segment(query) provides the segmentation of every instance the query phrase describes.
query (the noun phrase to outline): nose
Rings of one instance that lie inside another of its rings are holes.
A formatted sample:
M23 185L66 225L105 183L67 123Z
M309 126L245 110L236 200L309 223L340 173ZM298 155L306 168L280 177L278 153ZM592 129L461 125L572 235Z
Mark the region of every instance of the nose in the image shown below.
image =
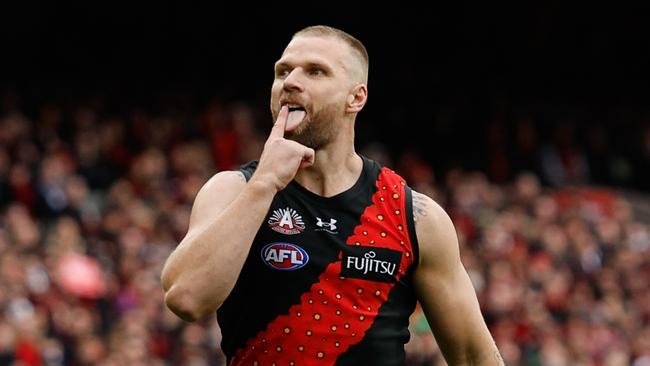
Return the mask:
M298 91L299 92L303 90L303 86L300 79L300 68L294 68L285 78L283 83L283 87L284 91L290 92L294 92Z

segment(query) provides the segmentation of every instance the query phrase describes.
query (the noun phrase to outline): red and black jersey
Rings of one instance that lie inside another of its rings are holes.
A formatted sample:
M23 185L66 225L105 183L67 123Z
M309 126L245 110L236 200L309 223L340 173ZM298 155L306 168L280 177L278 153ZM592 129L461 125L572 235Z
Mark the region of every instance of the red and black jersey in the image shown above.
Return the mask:
M326 198L312 193L294 181L275 196L268 213L255 238L236 285L216 314L222 333L222 348L228 358L228 365L400 365L404 362L404 345L409 339L409 317L414 309L416 301L411 278L419 255L413 221L411 190L399 175L363 157L363 171L354 186L341 194ZM249 180L257 165L257 161L242 166L242 171Z

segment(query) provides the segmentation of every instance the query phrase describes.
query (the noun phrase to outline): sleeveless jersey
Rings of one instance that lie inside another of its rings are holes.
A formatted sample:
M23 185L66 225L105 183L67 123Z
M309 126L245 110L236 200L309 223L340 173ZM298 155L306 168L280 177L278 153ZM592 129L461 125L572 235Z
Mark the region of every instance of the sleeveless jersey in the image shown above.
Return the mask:
M404 363L404 345L409 339L409 317L414 309L416 301L411 278L419 255L413 220L411 190L398 174L363 157L363 169L358 181L347 191L328 198L312 193L294 181L274 197L268 213L255 238L234 288L217 312L217 317L222 333L222 348L228 359L228 365L359 365L396 366ZM258 164L254 161L242 166L241 170L249 180Z

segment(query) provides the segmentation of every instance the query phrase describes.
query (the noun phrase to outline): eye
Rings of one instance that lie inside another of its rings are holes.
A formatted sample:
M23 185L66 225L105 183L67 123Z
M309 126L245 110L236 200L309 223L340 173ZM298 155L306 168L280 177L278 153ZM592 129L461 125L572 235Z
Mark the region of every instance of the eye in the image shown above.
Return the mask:
M278 68L276 71L276 77L281 78L286 77L290 72L291 71L287 68Z
M309 75L314 76L320 76L325 75L325 71L322 68L318 67L311 67L309 70Z

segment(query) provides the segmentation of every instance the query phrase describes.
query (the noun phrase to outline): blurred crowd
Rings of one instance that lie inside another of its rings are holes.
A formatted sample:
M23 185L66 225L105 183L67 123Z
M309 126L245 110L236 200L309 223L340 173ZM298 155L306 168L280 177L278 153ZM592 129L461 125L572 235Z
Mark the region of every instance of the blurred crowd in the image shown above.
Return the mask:
M220 350L220 333L214 317L191 325L182 321L165 308L159 278L164 261L186 232L193 198L204 182L218 170L231 169L258 156L265 140L258 113L248 104L211 101L192 114L172 109L154 112L134 107L125 112L107 113L102 103L40 103L28 114L16 103L5 99L0 116L0 365L26 366L224 365L225 359ZM580 172L580 161L570 164L575 169L567 171L564 157L557 158L558 165L514 174L512 180L495 182L492 174L455 168L439 175L422 156L409 151L396 156L380 143L366 144L360 152L397 169L417 191L429 195L446 208L457 227L462 258L477 291L486 320L508 365L621 365L650 366L650 230L647 219L635 211L633 203L614 190L575 185L576 181L550 181L568 172ZM413 314L411 325L412 338L407 346L408 366L445 364L420 309ZM538 150L540 157L553 152Z

